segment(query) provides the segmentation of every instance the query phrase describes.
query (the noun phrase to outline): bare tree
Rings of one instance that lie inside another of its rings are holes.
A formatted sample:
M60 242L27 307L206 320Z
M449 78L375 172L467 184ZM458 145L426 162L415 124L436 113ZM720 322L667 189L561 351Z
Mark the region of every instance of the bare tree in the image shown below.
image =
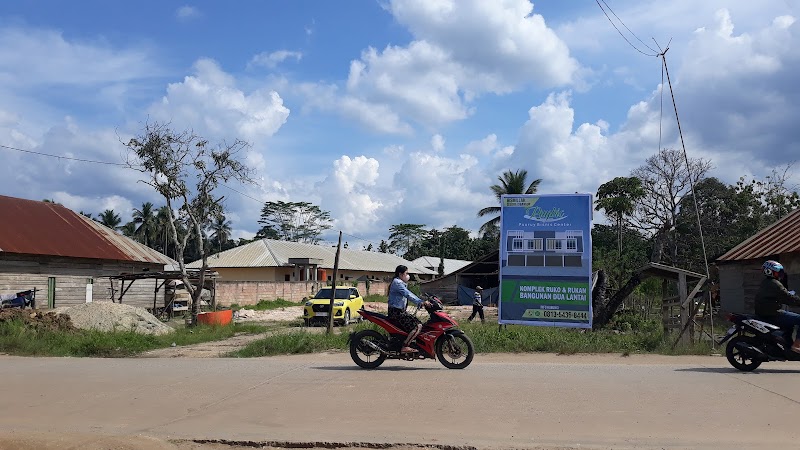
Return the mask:
M169 231L176 249L175 253L184 284L192 299L192 324L196 325L207 268L207 258L210 250L206 244L208 239L206 230L211 229L214 219L223 214L223 197L214 195L220 184L232 180L251 183L250 169L236 158L238 153L250 144L237 139L232 143L221 143L213 146L190 130L174 132L168 124L147 123L140 135L133 138L125 144L128 149L128 166L143 173L146 178L141 181L151 186L165 199L169 218ZM184 259L184 252L191 237L198 243L201 257L201 265L197 288L190 281ZM182 227L188 231L180 237L177 230Z
M692 184L701 181L712 167L711 161L701 159L689 159L688 169L682 151L675 149L663 149L656 154L647 159L645 164L634 170L630 176L640 178L645 195L636 203L634 213L630 220L633 226L638 229L653 240L653 249L651 261L658 262L665 261L675 265L678 253L675 229L683 198L691 194ZM665 256L665 246L668 252Z

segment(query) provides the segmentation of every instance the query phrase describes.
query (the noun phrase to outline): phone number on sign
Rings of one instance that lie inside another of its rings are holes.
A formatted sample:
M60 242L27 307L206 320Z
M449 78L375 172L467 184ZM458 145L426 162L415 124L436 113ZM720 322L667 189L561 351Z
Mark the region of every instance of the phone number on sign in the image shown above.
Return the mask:
M523 317L528 318L543 319L566 320L588 320L589 316L587 311L569 311L547 310L540 310L527 310Z

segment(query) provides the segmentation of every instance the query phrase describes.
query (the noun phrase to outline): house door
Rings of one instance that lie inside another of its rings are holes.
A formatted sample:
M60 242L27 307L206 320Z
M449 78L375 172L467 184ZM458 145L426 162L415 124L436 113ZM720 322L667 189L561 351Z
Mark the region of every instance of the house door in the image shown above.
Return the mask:
M48 295L47 293L48 308L55 308L55 301L56 281L56 277L48 277Z

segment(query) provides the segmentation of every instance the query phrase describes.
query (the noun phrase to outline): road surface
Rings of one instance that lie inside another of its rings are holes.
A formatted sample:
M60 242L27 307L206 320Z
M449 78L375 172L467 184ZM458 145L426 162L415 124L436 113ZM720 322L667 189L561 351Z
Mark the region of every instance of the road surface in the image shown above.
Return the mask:
M1 356L0 447L14 439L100 435L132 439L219 439L237 441L396 443L420 443L488 448L796 448L800 445L800 364L766 364L754 374L735 372L721 357L687 357L596 355L479 355L466 370L448 370L433 360L412 363L390 362L374 372L356 368L345 353L328 354L249 359L140 359L21 358ZM152 442L139 447L135 443L114 448L156 448Z

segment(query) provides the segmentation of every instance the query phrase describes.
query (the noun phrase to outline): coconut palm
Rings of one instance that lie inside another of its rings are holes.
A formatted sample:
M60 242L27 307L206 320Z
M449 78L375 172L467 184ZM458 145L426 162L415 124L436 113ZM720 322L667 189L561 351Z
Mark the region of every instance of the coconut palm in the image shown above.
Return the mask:
M219 214L210 227L212 231L211 237L218 245L219 250L221 253L223 245L229 241L232 231L231 226L231 222L226 220L224 214Z
M489 187L495 195L499 203L503 194L533 194L537 192L541 179L536 179L527 185L527 170L521 169L516 171L506 170L502 175L498 177L500 183ZM481 209L478 213L478 217L491 216L495 216L482 225L479 231L482 235L499 226L501 206L491 206Z
M150 245L157 230L157 226L156 217L154 213L152 202L147 202L142 205L141 209L134 209L132 216L133 217L133 221L136 225L136 230L134 235L138 241L150 247Z
M105 226L113 230L117 230L121 223L121 219L119 215L114 212L113 209L105 209L99 216L99 222Z

